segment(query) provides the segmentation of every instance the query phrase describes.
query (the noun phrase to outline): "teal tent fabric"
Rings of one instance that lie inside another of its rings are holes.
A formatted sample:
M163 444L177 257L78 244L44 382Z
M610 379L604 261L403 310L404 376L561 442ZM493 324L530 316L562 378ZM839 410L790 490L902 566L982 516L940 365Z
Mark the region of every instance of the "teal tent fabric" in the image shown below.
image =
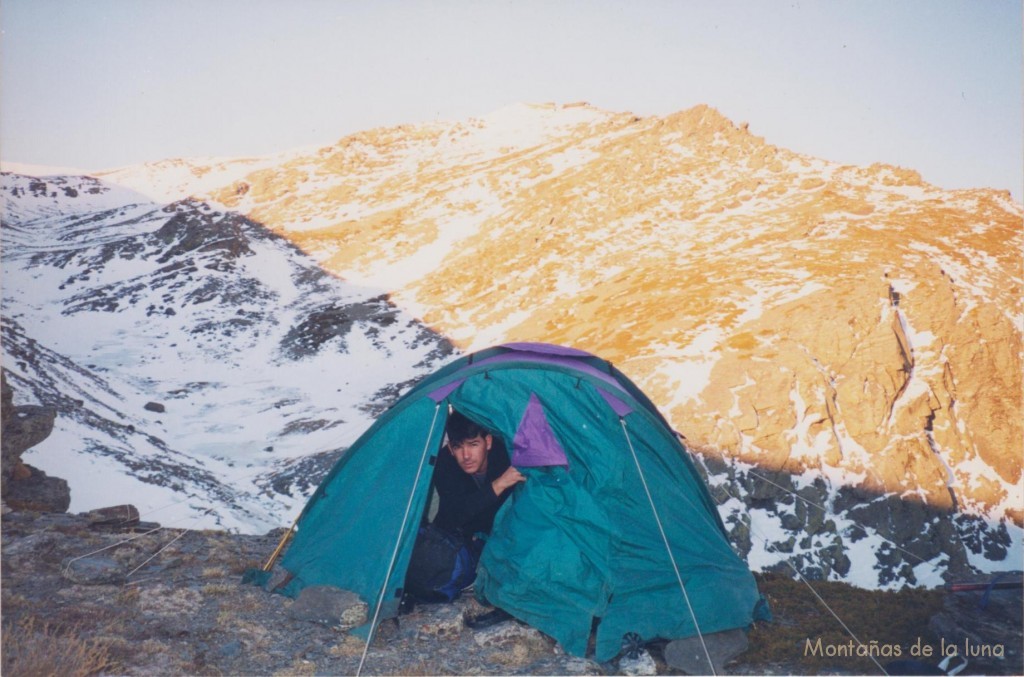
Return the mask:
M416 385L354 443L314 493L297 522L297 532L280 564L294 576L283 592L294 595L306 585L333 585L358 593L383 619L397 614L404 577L415 536L429 498L433 461L442 448L444 423L451 406L500 435L507 444L531 436L564 453L564 464L519 468L527 476L499 512L479 566L476 594L558 640L568 653L583 656L596 626L596 659L609 660L619 652L624 635L637 632L644 640L680 638L748 626L760 610L761 597L748 567L732 550L712 499L684 447L652 403L621 372L595 356L569 349L521 345L493 348L457 360Z
M294 576L283 591L294 596L304 587L315 585L332 585L355 592L372 607L381 594L398 539L402 535L393 571L405 572L429 488L429 472L420 472L424 449L428 453L423 468L429 469L430 456L436 457L441 442L447 409L427 399L411 402L388 418L385 425L375 425L335 466L311 498L297 524L297 531L280 565ZM383 618L397 615L403 576L392 573L384 597Z

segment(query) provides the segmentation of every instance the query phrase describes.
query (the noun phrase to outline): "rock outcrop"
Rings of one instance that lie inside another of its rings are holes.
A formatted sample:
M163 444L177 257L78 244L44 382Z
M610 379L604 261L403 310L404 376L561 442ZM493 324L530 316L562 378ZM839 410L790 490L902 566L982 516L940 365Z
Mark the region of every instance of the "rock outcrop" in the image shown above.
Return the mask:
M23 462L22 454L48 437L53 429L56 413L52 407L28 405L14 406L13 401L13 390L8 384L5 374L0 373L0 382L2 386L2 401L0 407L2 426L0 433L0 446L2 461L0 468L3 501L9 508L51 512L65 512L70 504L70 491L66 480L47 476L46 473Z

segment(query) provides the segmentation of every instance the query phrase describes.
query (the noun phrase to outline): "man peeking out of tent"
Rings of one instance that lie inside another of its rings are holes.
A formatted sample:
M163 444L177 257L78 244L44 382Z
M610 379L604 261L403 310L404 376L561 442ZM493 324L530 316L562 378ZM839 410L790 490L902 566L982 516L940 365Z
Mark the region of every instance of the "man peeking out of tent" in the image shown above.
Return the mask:
M509 489L526 479L510 462L503 444L490 433L455 410L450 416L446 428L448 438L447 451L440 454L434 477L435 484L439 497L438 513L433 523L436 527L468 537L478 533L490 533L497 510L510 494Z
M438 457L434 477L434 485L438 495L438 508L434 521L421 527L412 554L406 578L406 590L415 602L442 602L454 600L464 588L472 583L476 575L476 566L486 538L491 530L497 511L510 495L513 487L526 479L511 463L503 443L490 432L458 412L453 410L446 425L447 444Z

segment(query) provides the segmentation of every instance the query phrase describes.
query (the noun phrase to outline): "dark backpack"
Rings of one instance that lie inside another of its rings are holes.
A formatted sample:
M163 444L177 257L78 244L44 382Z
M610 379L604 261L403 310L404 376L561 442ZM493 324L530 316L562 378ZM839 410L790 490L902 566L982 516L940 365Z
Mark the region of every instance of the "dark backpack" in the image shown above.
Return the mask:
M432 525L427 525L420 528L412 553L405 581L405 592L416 601L426 603L451 602L474 581L481 548L476 542L467 540L458 535L447 532Z

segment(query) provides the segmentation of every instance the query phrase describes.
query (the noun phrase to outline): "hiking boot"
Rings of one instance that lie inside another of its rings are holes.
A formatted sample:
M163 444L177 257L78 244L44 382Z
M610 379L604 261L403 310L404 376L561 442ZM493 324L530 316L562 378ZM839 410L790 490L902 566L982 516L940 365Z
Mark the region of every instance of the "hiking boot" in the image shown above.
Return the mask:
M409 593L402 596L399 606L399 615L405 615L413 612L416 607L416 601Z
M491 610L480 615L466 619L464 624L468 627L475 630L483 629L513 618L510 614L502 609L496 607Z

